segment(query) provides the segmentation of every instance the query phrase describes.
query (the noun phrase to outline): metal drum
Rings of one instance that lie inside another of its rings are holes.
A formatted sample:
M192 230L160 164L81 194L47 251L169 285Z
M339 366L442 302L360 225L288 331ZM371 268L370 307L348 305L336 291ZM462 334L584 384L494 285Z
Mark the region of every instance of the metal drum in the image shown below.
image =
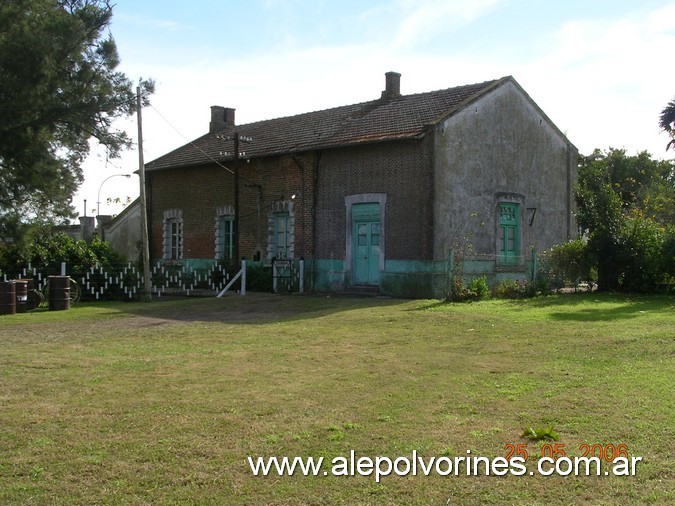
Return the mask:
M16 297L16 313L24 313L28 311L28 300L27 281L19 279L20 280L14 280L15 285Z
M11 314L16 314L16 289L14 281L4 281L0 283L0 315Z
M48 276L49 286L49 293L48 298L49 306L49 310L68 310L70 307L70 278L67 276Z
M36 301L35 288L34 278L25 278L18 281L22 281L26 282L27 296L27 301L26 305L29 312L37 307Z

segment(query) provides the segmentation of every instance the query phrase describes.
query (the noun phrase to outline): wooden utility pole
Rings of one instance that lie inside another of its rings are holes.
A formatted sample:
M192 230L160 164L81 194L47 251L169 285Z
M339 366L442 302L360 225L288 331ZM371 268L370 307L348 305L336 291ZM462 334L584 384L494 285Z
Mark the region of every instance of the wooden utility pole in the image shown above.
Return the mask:
M240 137L238 132L234 132L234 211L233 236L234 234L233 255L234 264L235 266L240 259L239 254L239 227L240 229L239 218L240 214L239 209L239 188L240 184L239 179L239 145Z
M142 129L142 117L141 112L142 108L141 91L140 85L137 88L137 113L138 135L139 168L140 190L140 212L141 216L142 252L144 287L144 292L140 300L150 301L151 297L152 286L150 272L150 264L149 241L147 211L146 188L143 150Z

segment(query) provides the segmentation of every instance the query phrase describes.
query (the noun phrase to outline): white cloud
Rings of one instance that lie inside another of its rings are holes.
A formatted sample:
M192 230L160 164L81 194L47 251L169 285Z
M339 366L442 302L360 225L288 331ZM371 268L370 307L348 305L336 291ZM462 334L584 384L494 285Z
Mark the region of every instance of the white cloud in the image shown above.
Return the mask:
M518 70L522 77L521 83L528 90L533 92L533 97L558 125L582 151L589 152L595 148L622 147L633 153L645 149L658 158L665 157L666 136L658 134L658 114L675 91L671 86L675 79L675 69L670 63L675 42L675 6L670 6L641 16L634 13L612 20L582 20L566 23L556 35L554 48L541 60L523 63Z
M428 0L424 1L414 0L400 0L401 15L404 19L399 28L394 43L394 47L405 47L414 46L427 41L440 33L471 23L484 14L490 11L503 2L503 0L473 0L469 1L461 0Z
M656 11L631 13L602 19L568 21L546 38L538 40L538 50L530 54L506 54L497 50L482 54L442 55L401 49L384 41L358 45L297 47L239 56L203 54L202 59L161 64L171 59L144 57L142 61L123 61L122 71L131 76L143 75L157 78L158 90L152 101L155 108L144 109L145 161L150 161L207 132L211 105L234 106L239 124L375 99L384 87L384 73L391 70L402 73L401 89L404 94L422 92L512 75L580 150L589 154L594 148L624 147L632 153L645 148L658 158L666 157L665 146L668 138L658 130L658 113L674 97L675 67L671 64L675 38L675 3ZM496 0L486 0L471 7L461 7L469 2L414 2L401 2L400 9L410 15L395 32L400 43L445 30L455 22L470 22L499 4ZM138 154L131 151L113 166L95 158L88 161L86 182L76 198L78 210L84 197L91 209L101 181L110 174L137 170ZM115 196L138 196L137 179L114 178L104 185ZM130 135L137 137L133 118L124 124ZM106 212L119 212L119 208L105 208ZM173 126L169 125L156 111L165 117Z

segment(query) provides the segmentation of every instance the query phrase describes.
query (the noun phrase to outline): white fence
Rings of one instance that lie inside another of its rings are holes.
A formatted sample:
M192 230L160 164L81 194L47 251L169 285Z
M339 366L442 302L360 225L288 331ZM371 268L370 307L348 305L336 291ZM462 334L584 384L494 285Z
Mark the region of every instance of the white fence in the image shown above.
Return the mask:
M49 275L67 275L79 285L81 300L134 299L144 288L143 269L134 263L129 262L121 265L106 265L78 266L63 264L49 268L38 269L29 265L19 268L14 272L0 272L0 279L5 280L33 278L35 289L44 292ZM212 294L217 295L230 283L233 272L220 262L215 261L207 268L196 269L184 264L169 264L158 262L151 267L152 295L159 297L171 294L179 294L190 295L199 293L205 295Z

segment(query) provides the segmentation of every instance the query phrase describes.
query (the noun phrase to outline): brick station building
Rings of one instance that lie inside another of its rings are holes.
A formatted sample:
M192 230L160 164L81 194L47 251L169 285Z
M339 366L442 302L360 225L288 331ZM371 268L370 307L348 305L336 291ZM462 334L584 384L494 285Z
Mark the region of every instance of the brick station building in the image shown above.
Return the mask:
M458 247L458 238L471 236L472 251L495 256L496 262L521 263L531 248L543 250L574 236L572 185L576 178L578 151L512 77L411 95L400 94L400 73L388 72L381 97L368 102L241 125L236 125L234 109L214 105L207 134L153 161L146 165L152 258L166 263L185 264L198 268L211 262L240 256L267 266L274 259L306 259L305 289L319 291L372 290L399 296L429 297L443 294L449 250Z

